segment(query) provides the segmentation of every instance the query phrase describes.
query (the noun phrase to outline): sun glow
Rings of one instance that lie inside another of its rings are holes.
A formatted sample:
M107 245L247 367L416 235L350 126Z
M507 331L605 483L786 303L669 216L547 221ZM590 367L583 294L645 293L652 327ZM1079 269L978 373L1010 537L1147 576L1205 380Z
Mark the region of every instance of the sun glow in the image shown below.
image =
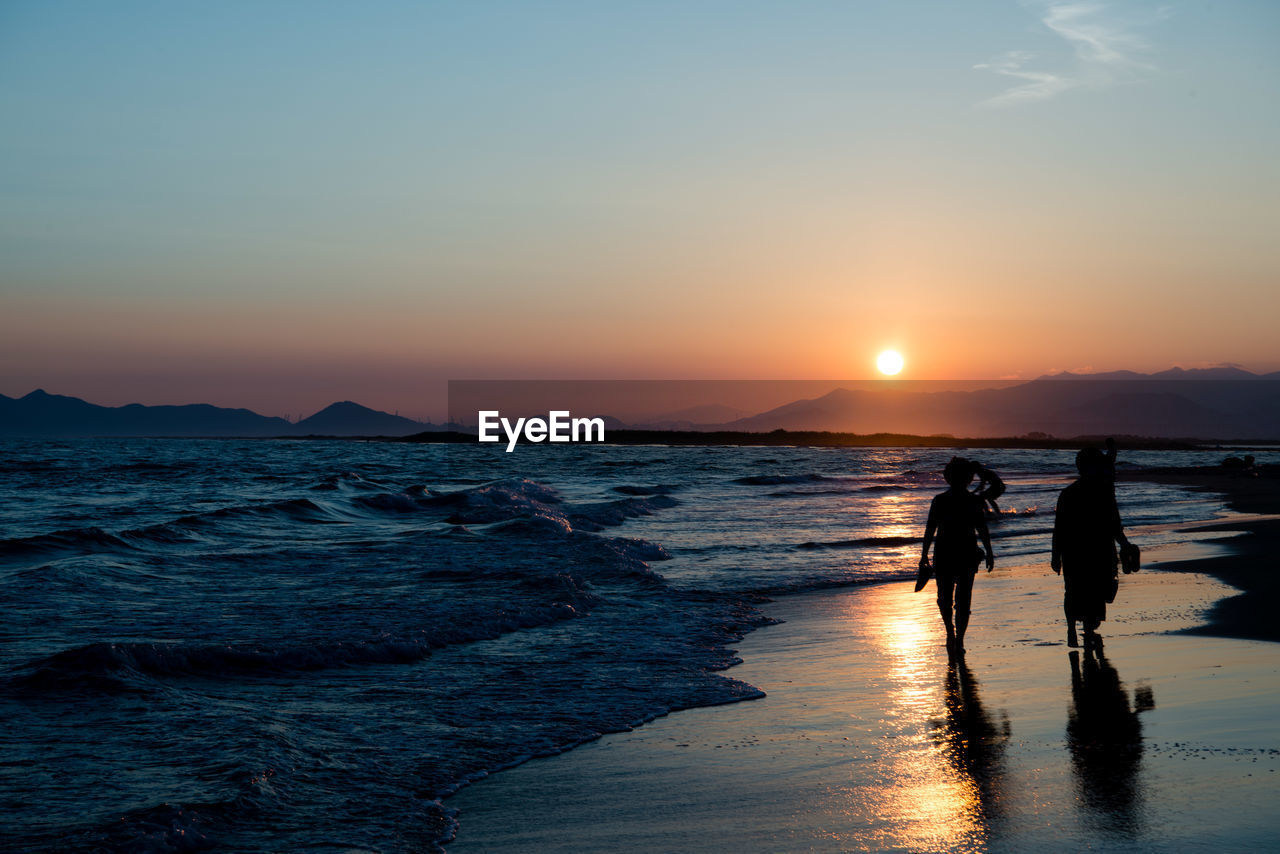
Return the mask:
M905 363L902 355L894 350L885 350L878 355L876 362L878 370L883 374L891 376L899 373L903 368Z

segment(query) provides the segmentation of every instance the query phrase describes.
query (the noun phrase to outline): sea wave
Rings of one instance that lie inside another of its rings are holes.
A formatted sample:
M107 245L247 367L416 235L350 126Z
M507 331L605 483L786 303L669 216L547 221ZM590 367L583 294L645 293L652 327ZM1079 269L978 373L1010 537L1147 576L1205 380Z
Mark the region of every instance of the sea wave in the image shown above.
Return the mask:
M73 528L0 541L0 562L48 561L62 556L192 545L204 541L209 536L225 532L231 538L269 531L263 525L343 525L380 518L425 514L455 525L479 525L523 519L546 529L600 531L678 504L667 492L674 488L652 487L649 494L593 503L566 504L554 489L527 479L506 479L452 492L438 492L419 486L397 492L377 491L324 499L300 497L232 505L185 515L147 526L114 532L98 527Z
M745 485L777 485L807 483L815 483L830 480L828 476L812 472L792 475L756 475L746 476L734 479L734 483Z
M621 485L612 487L612 491L627 495L637 496L664 495L677 491L680 487L673 484L658 484L653 486L633 485Z
M0 540L0 560L37 557L41 558L68 551L80 552L130 548L130 544L120 537L96 526L62 530L28 537Z
M873 536L869 537L820 542L816 541L805 542L797 545L797 549L830 549L876 547L893 547L921 543L924 538L916 536Z
M562 598L543 606L517 602L488 612L455 614L452 624L424 628L408 635L356 640L287 645L277 647L224 644L97 642L62 651L20 667L9 679L10 688L23 692L59 690L137 691L146 685L129 677L199 677L209 679L231 679L375 664L408 664L419 660L444 647L498 637L509 632L536 627L579 616L579 610L593 602L595 597L574 585L570 575L560 576Z

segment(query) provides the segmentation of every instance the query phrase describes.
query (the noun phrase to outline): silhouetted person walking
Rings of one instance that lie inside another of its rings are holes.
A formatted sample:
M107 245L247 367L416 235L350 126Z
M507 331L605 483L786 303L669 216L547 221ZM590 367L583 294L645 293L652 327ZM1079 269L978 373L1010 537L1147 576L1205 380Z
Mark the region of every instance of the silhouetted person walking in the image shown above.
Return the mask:
M963 458L955 457L944 468L944 476L951 488L933 498L927 520L920 563L922 578L927 578L930 546L936 541L932 569L936 579L938 605L947 634L947 649L950 656L956 657L964 653L963 640L969 621L973 580L984 553L977 546L977 537L981 536L988 571L992 570L994 562L982 499L966 489L975 475L975 464Z
M1106 616L1106 605L1113 600L1116 592L1118 559L1116 543L1125 551L1127 562L1136 567L1136 548L1130 544L1124 533L1114 493L1114 450L1108 456L1095 446L1080 450L1075 460L1080 477L1063 490L1058 501L1052 542L1051 567L1063 576L1065 585L1064 610L1068 628L1068 646L1079 647L1075 625L1078 620L1084 624L1086 648L1101 645L1096 630Z

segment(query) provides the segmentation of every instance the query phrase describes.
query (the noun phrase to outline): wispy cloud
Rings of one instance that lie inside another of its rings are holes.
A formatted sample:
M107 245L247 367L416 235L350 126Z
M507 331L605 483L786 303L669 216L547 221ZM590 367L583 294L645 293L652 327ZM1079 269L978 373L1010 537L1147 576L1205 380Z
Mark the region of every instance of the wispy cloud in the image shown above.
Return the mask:
M1072 52L1070 67L1059 70L1038 69L1037 55L1024 50L1011 51L975 67L1020 81L997 95L982 102L983 106L1003 107L1048 100L1066 91L1079 88L1103 88L1138 79L1155 68L1141 57L1149 50L1147 43L1114 15L1101 2L1052 2L1036 4L1043 25L1062 39Z

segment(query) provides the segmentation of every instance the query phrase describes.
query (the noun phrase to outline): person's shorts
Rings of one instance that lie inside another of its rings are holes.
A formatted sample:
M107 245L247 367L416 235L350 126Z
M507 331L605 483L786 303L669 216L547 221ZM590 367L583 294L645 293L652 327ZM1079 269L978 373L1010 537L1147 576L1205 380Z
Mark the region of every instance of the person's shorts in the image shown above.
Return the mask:
M972 569L962 569L958 572L944 567L938 567L935 571L938 603L948 607L954 602L956 609L960 611L968 612L970 607L972 589L978 567L975 563Z

